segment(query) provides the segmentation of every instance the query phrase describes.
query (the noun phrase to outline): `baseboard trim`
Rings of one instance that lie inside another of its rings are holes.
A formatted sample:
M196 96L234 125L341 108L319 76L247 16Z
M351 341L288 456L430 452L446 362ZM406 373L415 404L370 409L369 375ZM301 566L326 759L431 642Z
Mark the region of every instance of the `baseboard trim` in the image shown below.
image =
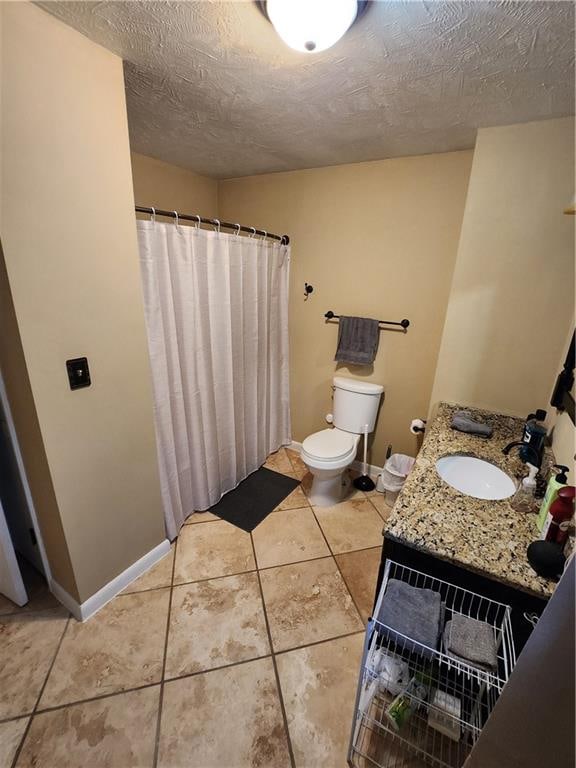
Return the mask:
M368 464L367 467L369 475L374 477L378 475L382 471L382 467L374 465ZM354 461L351 466L351 468L361 472L363 468L363 461Z
M378 475L382 471L382 467L375 465L367 464L369 475L374 476ZM294 450L300 452L302 447L302 443L296 441L292 441L288 447L289 449ZM351 464L351 468L360 472L362 471L363 465L362 461L355 461Z
M160 560L170 552L170 541L166 539L131 565L84 602L79 604L56 580L50 579L50 589L55 596L72 614L77 620L83 622L90 618L135 580L146 572Z

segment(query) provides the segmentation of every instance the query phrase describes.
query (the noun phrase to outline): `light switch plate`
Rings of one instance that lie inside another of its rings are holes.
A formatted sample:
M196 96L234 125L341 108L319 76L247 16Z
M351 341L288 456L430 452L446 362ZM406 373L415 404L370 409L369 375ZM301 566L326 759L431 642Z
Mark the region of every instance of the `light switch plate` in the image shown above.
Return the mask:
M87 357L80 357L82 358L71 359L66 361L66 365L70 387L73 390L90 386L91 381Z

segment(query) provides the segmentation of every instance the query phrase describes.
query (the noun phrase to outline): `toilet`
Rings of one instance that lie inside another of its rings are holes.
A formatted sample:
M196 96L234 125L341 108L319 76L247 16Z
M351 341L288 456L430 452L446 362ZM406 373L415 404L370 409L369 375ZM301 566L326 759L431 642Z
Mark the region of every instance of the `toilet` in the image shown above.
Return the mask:
M330 506L339 503L343 498L349 485L349 481L346 471L355 459L359 443L365 431L371 433L374 429L379 403L384 387L380 385L336 375L333 379L334 398L333 403L333 414L328 414L326 420L333 423L333 427L311 434L302 442L301 457L313 476L310 501L314 506Z

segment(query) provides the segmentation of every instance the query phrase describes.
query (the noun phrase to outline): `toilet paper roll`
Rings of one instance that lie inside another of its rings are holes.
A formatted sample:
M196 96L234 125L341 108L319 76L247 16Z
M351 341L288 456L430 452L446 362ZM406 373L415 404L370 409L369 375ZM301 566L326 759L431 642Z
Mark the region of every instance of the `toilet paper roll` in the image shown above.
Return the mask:
M410 432L413 434L418 434L424 432L426 427L426 422L420 419L412 419L410 426Z

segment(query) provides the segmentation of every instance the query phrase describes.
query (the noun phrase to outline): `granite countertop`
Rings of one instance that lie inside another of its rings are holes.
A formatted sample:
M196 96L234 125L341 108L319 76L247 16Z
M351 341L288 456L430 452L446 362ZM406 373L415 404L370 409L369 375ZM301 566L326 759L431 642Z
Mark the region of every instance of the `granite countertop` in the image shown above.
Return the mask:
M553 593L556 583L538 576L528 563L526 552L528 545L539 537L535 515L518 512L511 507L509 499L500 501L484 500L468 497L445 483L436 472L435 463L438 458L452 453L464 453L488 460L516 478L525 476L527 471L514 448L507 457L501 451L507 443L521 438L524 420L472 408L441 403L436 418L427 429L426 436L412 471L397 499L387 525L386 537L417 549L513 587L546 598ZM488 439L459 432L450 428L452 413L463 408L472 412L475 417L490 424L494 430L492 438ZM547 464L553 462L549 453L545 458Z

